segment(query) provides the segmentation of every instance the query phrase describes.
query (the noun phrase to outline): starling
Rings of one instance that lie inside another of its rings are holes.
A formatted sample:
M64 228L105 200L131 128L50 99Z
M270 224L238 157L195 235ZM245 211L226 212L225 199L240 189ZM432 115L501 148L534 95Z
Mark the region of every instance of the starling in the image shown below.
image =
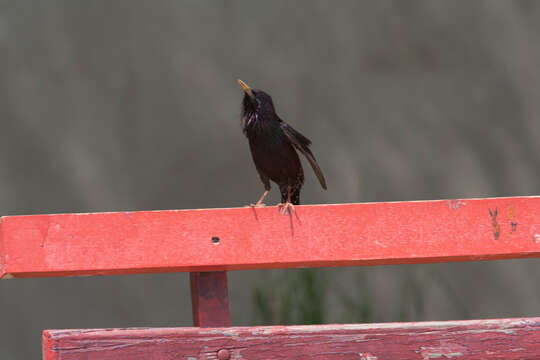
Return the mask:
M270 179L279 186L281 197L280 211L284 213L300 203L300 190L304 181L303 169L296 150L300 151L307 159L311 165L323 189L327 189L325 179L310 149L311 141L282 120L276 113L271 96L261 90L252 89L242 81L238 80L239 85L243 88L244 96L242 106L242 128L244 135L248 138L252 157L261 180L266 190L254 206L263 206L262 202L271 189Z

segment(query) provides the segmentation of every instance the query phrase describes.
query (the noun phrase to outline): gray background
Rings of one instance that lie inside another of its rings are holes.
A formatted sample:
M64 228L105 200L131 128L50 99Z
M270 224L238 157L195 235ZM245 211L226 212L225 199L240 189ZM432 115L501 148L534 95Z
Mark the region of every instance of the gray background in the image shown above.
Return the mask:
M0 1L0 215L71 212L223 207L242 206L257 199L262 189L239 125L241 91L235 81L239 78L272 94L280 116L313 140L313 149L326 176L329 189L324 193L309 169L302 197L303 203L327 203L525 195L540 193L540 71L540 1L218 1ZM190 326L191 319L187 274L165 274L88 278L37 279L0 281L0 354L2 359L40 358L40 331L45 328L73 328L143 326ZM352 320L339 305L338 292L359 293L356 283L370 296L374 321L395 321L403 283L412 277L422 284L421 307L410 310L409 321L540 315L540 268L537 260L516 261L323 270L329 285L327 322L346 322ZM251 289L282 274L278 271L230 273L232 322L238 326L254 323ZM268 203L279 201L275 186Z

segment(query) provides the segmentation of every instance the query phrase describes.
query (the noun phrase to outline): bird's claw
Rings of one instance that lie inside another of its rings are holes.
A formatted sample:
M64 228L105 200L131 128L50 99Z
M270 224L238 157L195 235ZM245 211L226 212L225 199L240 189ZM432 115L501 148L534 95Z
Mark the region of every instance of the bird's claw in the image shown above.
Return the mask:
M291 202L287 202L285 203L281 203L277 205L279 212L283 215L285 215L288 211L289 215L291 212L295 212L295 210L294 206Z
M259 203L255 204L251 203L248 205L246 205L246 207L257 208L261 208L267 206L263 203Z

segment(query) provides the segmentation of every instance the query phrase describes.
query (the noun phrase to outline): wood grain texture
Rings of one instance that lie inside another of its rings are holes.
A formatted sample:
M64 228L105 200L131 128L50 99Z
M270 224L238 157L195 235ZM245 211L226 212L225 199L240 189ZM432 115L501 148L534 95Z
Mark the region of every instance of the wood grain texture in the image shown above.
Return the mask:
M220 358L240 359L258 360L285 359L335 360L356 359L363 360L412 359L540 359L540 318L485 320L438 322L370 324L362 325L329 325L214 328L124 329L94 330L48 330L43 333L43 360L98 360L146 359L157 360L184 359L197 360L218 359L218 352L222 349Z
M227 271L218 271L214 272L194 272L190 273L190 282L192 303L193 321L193 325L199 327L223 327L230 326L229 299L228 294L227 275Z
M246 208L47 215L2 217L1 222L1 264L4 277L28 277L189 271L193 272L250 269L418 263L540 257L540 197L517 197L510 198L447 200L407 202L296 206L296 216L281 215L276 207L252 209Z

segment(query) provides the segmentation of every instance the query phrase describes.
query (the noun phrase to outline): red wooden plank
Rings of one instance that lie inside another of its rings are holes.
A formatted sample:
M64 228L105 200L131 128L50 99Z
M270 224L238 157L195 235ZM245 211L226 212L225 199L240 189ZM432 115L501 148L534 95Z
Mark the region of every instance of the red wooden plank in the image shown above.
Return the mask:
M345 325L289 326L214 328L124 329L92 330L48 330L43 332L43 360L73 360L77 359L94 360L149 359L153 360L178 359L247 359L252 360L291 359L330 360L353 359L365 360L402 359L540 359L540 318L483 320L440 322Z
M271 268L395 264L518 258L540 256L540 196L507 198L301 206L296 207L296 216L281 215L275 207L254 209L248 208L128 212L110 213L46 215L3 217L1 221L3 274L12 277L121 274L126 273L185 271L212 271Z
M230 326L229 302L227 282L227 271L220 271L218 272L194 272L190 273L190 277L193 317L194 326L201 327L223 327Z
M3 248L4 244L3 238L2 223L2 217L0 217L0 278L2 278L6 277L6 273L4 265L4 255L5 253Z

